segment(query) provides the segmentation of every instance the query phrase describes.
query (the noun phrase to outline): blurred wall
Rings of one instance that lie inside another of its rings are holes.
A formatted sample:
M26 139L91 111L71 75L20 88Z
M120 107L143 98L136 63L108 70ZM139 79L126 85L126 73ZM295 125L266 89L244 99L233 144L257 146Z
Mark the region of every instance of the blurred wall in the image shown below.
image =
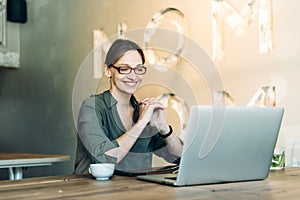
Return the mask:
M176 0L132 0L128 1L118 0L27 0L28 10L28 23L19 25L20 35L20 69L14 69L0 68L0 151L13 152L53 153L70 154L73 158L67 162L54 165L50 167L28 168L23 176L28 177L46 175L67 174L72 173L74 158L76 138L76 130L73 119L72 106L72 96L73 86L77 73L85 59L93 49L93 30L101 27L109 37L117 34L117 23L126 22L129 30L144 28L153 15L163 8L171 6L180 9L186 16L190 27L189 36L192 40L202 46L211 57L211 9L209 0L203 1L188 0L184 1ZM243 36L239 37L225 24L225 59L215 63L222 78L225 89L232 95L237 105L245 105L261 85L276 84L278 94L277 105L286 108L283 124L287 135L299 130L299 120L298 115L300 108L299 102L300 96L297 91L299 83L298 75L300 74L300 58L298 54L300 46L300 25L296 21L299 16L297 9L300 5L300 1L292 0L286 1L273 1L275 52L266 54L259 54L258 47L258 25L256 19ZM199 103L205 104L210 103L210 96L204 83L199 80L201 92ZM241 10L247 1L229 0ZM0 178L7 178L7 170L0 170ZM92 67L86 72L91 74L91 81L94 85ZM90 80L86 80L86 89L93 91L93 87L89 88ZM188 65L183 62L178 64L177 68ZM84 94L89 93L83 90Z

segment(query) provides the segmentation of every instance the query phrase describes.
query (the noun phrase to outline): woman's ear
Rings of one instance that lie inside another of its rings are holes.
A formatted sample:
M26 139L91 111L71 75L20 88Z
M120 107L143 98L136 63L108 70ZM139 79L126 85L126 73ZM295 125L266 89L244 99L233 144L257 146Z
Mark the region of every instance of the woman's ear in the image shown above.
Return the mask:
M104 75L109 78L111 78L112 74L111 76L111 72L108 66L106 64L104 70Z

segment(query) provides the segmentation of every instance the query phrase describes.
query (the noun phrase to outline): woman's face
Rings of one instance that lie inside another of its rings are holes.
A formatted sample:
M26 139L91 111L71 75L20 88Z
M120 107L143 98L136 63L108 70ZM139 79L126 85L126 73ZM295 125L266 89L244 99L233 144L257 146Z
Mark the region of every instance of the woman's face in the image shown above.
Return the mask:
M133 69L129 74L123 74L119 73L117 69L113 67L108 68L111 74L111 86L112 92L119 92L129 94L133 94L138 88L142 81L144 77L144 75L145 74L141 75L136 74ZM139 53L135 50L132 50L127 52L115 63L113 65L118 68L118 67L122 67L122 68L127 66L134 69L142 66L142 59Z

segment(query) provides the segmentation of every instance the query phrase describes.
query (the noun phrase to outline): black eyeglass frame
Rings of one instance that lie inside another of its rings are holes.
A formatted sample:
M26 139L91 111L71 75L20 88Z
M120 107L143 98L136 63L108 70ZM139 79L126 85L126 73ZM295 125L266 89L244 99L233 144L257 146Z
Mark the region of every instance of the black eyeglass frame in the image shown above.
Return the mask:
M128 65L128 67L123 67L126 68L130 69L131 70L127 73L125 73L121 72L121 69L122 67L115 66L114 64L111 64L108 66L112 67L117 70L119 74L130 74L132 71L133 70L135 74L139 75L143 75L146 74L147 70L147 67L143 66L145 65L138 66L134 68L133 68ZM142 68L146 71L143 73L136 73L136 70Z

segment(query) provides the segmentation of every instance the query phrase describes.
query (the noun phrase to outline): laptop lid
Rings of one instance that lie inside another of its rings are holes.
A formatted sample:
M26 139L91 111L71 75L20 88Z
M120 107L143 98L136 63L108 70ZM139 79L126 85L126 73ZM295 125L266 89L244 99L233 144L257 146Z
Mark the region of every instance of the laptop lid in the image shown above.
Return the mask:
M162 180L161 175L147 175L137 178L155 181L153 178L147 178L147 176L157 176L159 182L178 186L239 181L256 180L264 179L268 176L271 162L281 123L283 114L283 108L273 107L245 107L231 106L227 107L215 106L206 106L196 105L191 107L188 125L186 135L184 139L184 146L178 173L176 180L167 181L171 177Z

